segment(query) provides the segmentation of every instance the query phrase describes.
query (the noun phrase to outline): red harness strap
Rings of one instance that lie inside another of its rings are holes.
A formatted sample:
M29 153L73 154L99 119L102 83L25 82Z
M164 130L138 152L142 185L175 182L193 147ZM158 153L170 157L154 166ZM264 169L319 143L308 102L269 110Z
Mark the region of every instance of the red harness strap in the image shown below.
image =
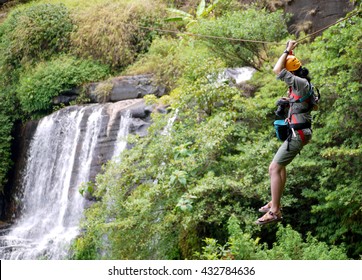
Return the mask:
M289 97L294 99L297 100L302 97L294 93L291 87L289 87ZM299 134L301 139L304 144L305 141L305 135L303 131L304 130L297 130L298 134ZM293 124L297 124L298 123L294 115L291 116L291 117ZM306 100L307 103L310 100Z
M293 100L297 101L303 97L301 96L300 96L295 93L294 92L292 89L292 87L289 87L289 95L288 95L289 97L295 99ZM310 98L307 99L302 102L304 102L310 103Z
M299 134L301 139L304 144L305 142L305 135L303 131L304 130L297 130L298 134ZM298 123L297 122L297 121L294 115L291 116L291 117L294 124Z

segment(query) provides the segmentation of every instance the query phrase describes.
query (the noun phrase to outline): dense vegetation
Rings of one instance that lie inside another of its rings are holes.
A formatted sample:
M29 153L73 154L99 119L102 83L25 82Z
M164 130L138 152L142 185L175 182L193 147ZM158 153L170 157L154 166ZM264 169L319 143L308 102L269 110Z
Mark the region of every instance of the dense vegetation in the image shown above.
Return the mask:
M170 94L159 99L152 96L145 98L148 103L168 105L169 115L153 113L153 122L147 137L130 136L129 141L134 147L120 155L121 160L107 163L105 172L97 177L95 195L98 200L87 212L82 225L84 232L74 243L72 259L334 259L361 258L362 252L362 177L361 160L362 112L361 83L362 59L360 55L362 22L360 14L330 28L312 42L303 41L295 51L312 74L313 82L323 93L319 111L314 112L314 139L287 168L288 180L283 200L284 220L281 224L259 228L253 224L259 214L256 210L270 199L267 168L278 146L271 124L274 119L275 101L286 93L285 85L276 79L271 69L292 35L287 33L284 15L279 10L272 13L261 6L240 7L236 1L221 0L203 5L205 1L189 1L197 5L187 15L175 10L166 10L166 5L178 8L179 1L87 1L63 1L61 5L55 1L35 1L12 10L0 27L0 71L3 78L0 85L1 99L0 157L4 159L0 167L0 182L4 184L10 163L11 124L18 119L26 119L52 110L52 98L63 91L111 75L143 73L154 73L159 82L169 85ZM137 25L159 27L204 34L269 41L277 44L265 44L193 37L137 29ZM250 65L258 69L247 86L235 86L219 78L226 67ZM161 133L172 116L177 117L169 134ZM90 27L92 22L97 22L95 29Z

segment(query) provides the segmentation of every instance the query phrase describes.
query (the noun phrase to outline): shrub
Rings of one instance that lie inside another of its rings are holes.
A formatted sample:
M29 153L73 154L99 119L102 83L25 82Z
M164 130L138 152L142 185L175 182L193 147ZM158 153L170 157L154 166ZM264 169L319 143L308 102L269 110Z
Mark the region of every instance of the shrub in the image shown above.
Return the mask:
M288 35L287 31L285 21L281 12L270 13L263 9L250 8L246 10L228 13L214 20L208 20L202 19L196 24L190 26L190 31L199 34L238 39L245 39L272 42L276 42ZM200 37L211 50L221 57L231 66L251 66L258 69L266 59L265 54L266 44L242 41L229 40L214 38L204 38Z
M285 227L281 224L278 225L278 229L276 235L276 240L271 249L267 248L266 244L259 244L260 238L253 239L250 234L243 232L240 228L239 223L236 217L232 215L229 219L228 224L228 229L230 236L228 241L223 247L214 239L205 239L206 246L204 246L201 253L196 253L196 256L201 259L235 259L248 260L252 259L269 260L344 260L348 259L344 247L332 246L328 246L325 242L320 242L309 233L305 241L303 240L302 236L289 225Z
M125 71L128 75L133 75L151 73L155 76L156 81L171 88L174 86L182 71L183 65L182 67L183 62L180 58L181 48L185 49L184 44L180 43L179 40L165 37L161 38L156 38L152 43L150 47L148 52L140 57L140 59L128 67Z
M72 36L72 43L75 49L76 54L86 58L90 57L110 66L114 69L121 69L133 62L139 53L145 52L148 48L151 42L155 32L139 27L140 26L157 26L157 23L162 17L160 13L161 6L157 1L150 0L148 1L120 1L116 2L112 1L106 1L103 3L75 13L75 17L78 27Z
M18 107L17 101L14 95L10 94L14 91L11 86L5 87L0 84L0 147L0 156L1 160L0 165L0 192L3 192L7 179L8 171L12 165L11 154L12 135L14 122L15 120L20 118L16 108Z
M38 111L46 111L51 110L52 98L58 95L62 92L81 85L86 82L90 82L105 78L108 72L107 67L100 65L88 60L80 60L73 57L65 56L61 56L59 57L47 62L40 62L33 70L33 68L25 72L21 75L17 91L17 95L24 111L30 113Z
M20 9L13 11L1 27L0 34L1 38L0 49L0 53L3 58L2 65L7 65L15 67L19 67L21 63L34 61L41 58L46 59L59 52L67 50L69 44L70 34L73 29L73 24L68 10L63 4L42 4L31 6L20 11Z
M7 174L9 169L11 165L11 161L10 159L11 155L11 151L10 151L12 136L11 138L12 123L9 117L4 114L3 112L2 103L0 103L0 107L1 111L0 116L0 124L1 122L0 131L0 157L2 160L0 166L0 192L3 192L5 184L7 181Z
M195 80L198 73L199 74L203 75L203 70L197 69L203 67L207 69L207 66L203 66L206 63L214 68L219 67L218 71L221 71L225 65L220 65L220 58L218 61L216 67L213 66L213 62L216 62L214 57L208 48L196 41L191 40L187 37L181 39L164 36L153 40L148 52L140 57L137 61L128 67L124 72L131 75L138 74L153 73L156 80L172 89L176 87L182 77L189 78ZM215 60L211 62L210 60Z

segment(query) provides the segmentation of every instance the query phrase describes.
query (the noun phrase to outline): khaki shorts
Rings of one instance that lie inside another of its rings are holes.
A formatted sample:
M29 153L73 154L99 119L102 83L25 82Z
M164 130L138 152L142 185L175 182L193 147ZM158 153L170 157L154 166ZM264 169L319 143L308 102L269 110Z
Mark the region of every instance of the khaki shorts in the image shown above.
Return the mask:
M273 161L279 164L280 165L285 166L289 164L297 155L302 149L311 139L312 135L305 135L305 143L303 143L298 133L297 132L296 137L292 137L291 141L289 143L289 151L287 151L288 145L288 140L284 141L283 143L278 150L273 159Z

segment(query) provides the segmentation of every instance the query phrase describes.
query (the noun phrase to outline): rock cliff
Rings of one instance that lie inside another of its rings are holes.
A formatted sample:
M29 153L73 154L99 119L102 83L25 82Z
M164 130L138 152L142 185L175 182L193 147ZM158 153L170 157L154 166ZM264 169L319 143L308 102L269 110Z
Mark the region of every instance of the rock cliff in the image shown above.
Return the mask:
M298 35L302 32L310 34L319 30L335 22L339 19L343 17L350 11L354 9L354 4L349 0L308 0L304 1L288 0L283 0L274 2L282 2L285 12L292 15L291 19L288 24L289 29L290 33L294 33Z

